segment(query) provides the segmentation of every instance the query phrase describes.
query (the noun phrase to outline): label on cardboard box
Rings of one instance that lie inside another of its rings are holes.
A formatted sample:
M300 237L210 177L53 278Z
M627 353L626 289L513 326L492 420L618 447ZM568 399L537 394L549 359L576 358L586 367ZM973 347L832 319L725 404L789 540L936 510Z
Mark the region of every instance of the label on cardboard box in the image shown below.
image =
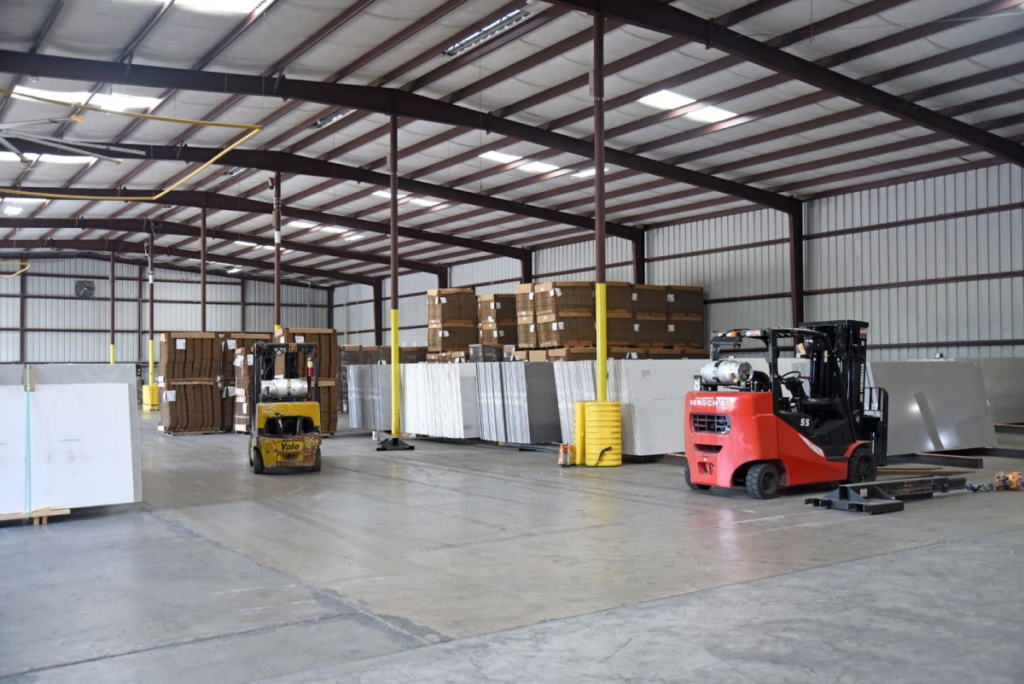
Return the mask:
M447 298L445 297L438 297L438 299L439 303L444 304L448 303L447 302Z
M675 332L675 325L673 324L669 324L668 327L668 332Z
M254 362L254 359L253 354L250 354L246 355L246 363L248 366L252 366Z
M240 356L236 356L232 364L236 367L241 367L243 362L243 358Z
M176 401L176 390L170 390L163 393L163 401L168 402L172 402Z
M634 292L631 295L632 302L633 301L638 301L638 293Z
M175 348L178 350L186 350L186 339L181 338L177 338L175 341Z
M227 339L225 342L228 350L237 350L237 340L233 339Z
M305 340L304 335L295 335L295 342L299 344L304 344Z
M529 295L529 300L534 300L534 291L533 293L532 291L528 293Z
M536 325L534 324L530 324L529 328L529 332L531 333L535 333L536 331Z
M633 326L634 332L639 332L640 330L640 324L634 324Z
M557 297L562 295L562 292L560 288L557 287L552 290L552 296L556 296Z
M669 302L673 302L675 301L674 294L670 293L668 293L667 296L667 301Z

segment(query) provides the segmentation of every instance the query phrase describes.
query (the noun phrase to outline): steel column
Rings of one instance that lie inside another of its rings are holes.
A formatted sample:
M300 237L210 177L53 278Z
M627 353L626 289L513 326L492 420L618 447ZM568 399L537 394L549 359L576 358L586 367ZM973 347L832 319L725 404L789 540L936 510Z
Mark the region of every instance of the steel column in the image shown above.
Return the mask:
M391 329L390 334L391 342L392 435L396 437L401 434L400 417L400 399L401 395L400 378L399 323L398 204L398 117L393 113L390 118L389 145L390 197L390 267Z
M646 284L646 262L647 264L645 238L642 233L641 236L632 240L632 262L634 277L634 283L638 285Z
M22 365L27 364L27 337L26 333L27 297L27 272L18 276L20 280L19 285L19 360Z
M201 290L200 294L201 318L201 332L207 332L207 241L206 237L207 223L207 211L205 207L201 210L200 241L200 280Z
M247 320L246 286L247 282L245 278L239 278L240 290L240 330L243 332L247 332Z
M443 267L443 269L437 273L438 288L444 289L450 287L450 269L447 267Z
M109 275L110 297L110 364L115 364L115 358L116 340L115 337L115 314L116 300L115 295L116 285L115 272L116 268L114 247L112 245L110 253L110 270Z
M327 327L330 329L335 329L334 313L334 298L335 288L328 289L327 296Z
M373 324L374 342L375 345L380 346L383 344L383 279L379 278L374 281L372 288Z
M595 210L594 220L595 234L595 301L597 358L596 369L596 402L607 402L607 330L605 184L604 76L604 16L600 13L594 13L593 59L593 76L592 80L594 133L593 139L595 172L594 176Z
M790 213L790 233L789 238L792 309L792 323L794 328L803 322L804 314L804 232L803 211L802 207L798 210Z
M526 256L520 260L521 268L521 283L533 283L533 253L531 249Z
M148 358L149 386L155 385L154 361L154 323L155 319L154 312L155 308L154 301L154 244L155 240L152 233L149 238L147 259L148 265L148 317L149 321L148 342Z
M282 215L281 192L281 171L276 171L273 180L273 218L274 240L274 325L275 333L282 328L281 309L281 227Z

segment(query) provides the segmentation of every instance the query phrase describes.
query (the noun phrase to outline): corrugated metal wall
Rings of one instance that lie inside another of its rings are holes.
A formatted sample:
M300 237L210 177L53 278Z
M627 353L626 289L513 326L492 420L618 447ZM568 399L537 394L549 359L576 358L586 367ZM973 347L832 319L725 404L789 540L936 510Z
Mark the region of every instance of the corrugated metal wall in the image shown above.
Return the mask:
M1024 356L1023 344L992 344L1000 340L1024 340L1024 187L1021 168L1004 165L828 198L810 203L806 216L806 290L806 310L807 318L828 319L847 317L862 318L871 324L871 344L900 346L874 350L871 357L882 360L928 357L940 352L950 357ZM816 235L865 228L870 230L820 237ZM975 342L960 346L950 342Z
M0 362L20 362L20 288L25 287L26 361L34 363L67 362L103 363L109 360L110 291L108 263L89 259L41 260L34 262L27 276L0 279ZM119 363L145 361L148 333L148 292L144 267L131 264L116 264L115 307L116 359ZM154 294L154 326L156 331L194 331L200 328L200 275L158 268L155 273ZM207 283L207 329L211 331L239 331L242 324L242 280L210 274ZM282 319L285 326L327 328L328 291L285 284L282 289ZM270 332L273 328L273 289L271 284L246 280L245 329L252 332ZM90 280L96 291L91 299L75 296L75 280ZM140 274L143 279L140 293Z

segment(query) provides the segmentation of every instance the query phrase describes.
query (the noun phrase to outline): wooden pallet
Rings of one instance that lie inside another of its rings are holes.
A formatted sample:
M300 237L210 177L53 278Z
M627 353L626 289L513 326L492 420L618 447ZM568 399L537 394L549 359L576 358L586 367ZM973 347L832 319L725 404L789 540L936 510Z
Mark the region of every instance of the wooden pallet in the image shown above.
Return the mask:
M68 515L70 514L70 509L54 509L47 507L48 508L39 509L30 513L16 513L0 515L0 522L4 522L16 520L27 520L31 519L34 525L47 525L49 517L54 517Z
M207 428L209 429L191 430L177 430L171 431L163 429L159 429L159 433L169 436L195 436L217 434L222 433L222 430L218 428Z

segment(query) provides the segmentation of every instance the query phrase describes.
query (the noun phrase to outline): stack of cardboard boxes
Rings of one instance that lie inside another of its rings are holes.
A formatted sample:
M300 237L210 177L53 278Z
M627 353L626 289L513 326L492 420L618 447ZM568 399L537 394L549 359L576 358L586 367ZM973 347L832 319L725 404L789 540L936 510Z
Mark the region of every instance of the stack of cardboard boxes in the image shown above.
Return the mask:
M477 299L473 289L457 288L429 290L427 294L428 304L428 351L433 354L459 352L468 352L469 345L478 343L477 314Z
M592 283L586 282L569 282L538 283L534 285L534 303L536 311L538 336L538 348L564 347L578 347L593 346L596 340Z
M221 388L218 380L222 356L216 333L162 333L159 340L158 385L160 389L161 420L158 430L168 435L185 434L207 434L220 431L222 427L222 403Z
M339 350L336 331L332 329L284 328L277 331L274 336L274 341L278 343L315 343L317 347L320 393L321 424L321 435L331 436L336 432L338 419L338 389L337 378L339 363ZM277 357L275 365L275 377L285 377L284 357Z
M517 328L517 344L519 349L528 350L537 348L538 342L534 286L530 283L516 285L515 301Z
M490 294L477 296L477 309L479 336L479 343L485 345L508 346L515 346L518 340L516 296L511 294Z
M247 333L226 333L221 335L222 361L222 381L226 415L224 417L225 429L246 434L249 430L248 418L252 391L252 378L250 373L253 362L252 351L256 341L270 342L271 334Z
M707 338L704 325L704 300L703 289L699 287L675 286L668 286L666 295L668 324L669 345L675 347L695 347L701 349L706 348Z

